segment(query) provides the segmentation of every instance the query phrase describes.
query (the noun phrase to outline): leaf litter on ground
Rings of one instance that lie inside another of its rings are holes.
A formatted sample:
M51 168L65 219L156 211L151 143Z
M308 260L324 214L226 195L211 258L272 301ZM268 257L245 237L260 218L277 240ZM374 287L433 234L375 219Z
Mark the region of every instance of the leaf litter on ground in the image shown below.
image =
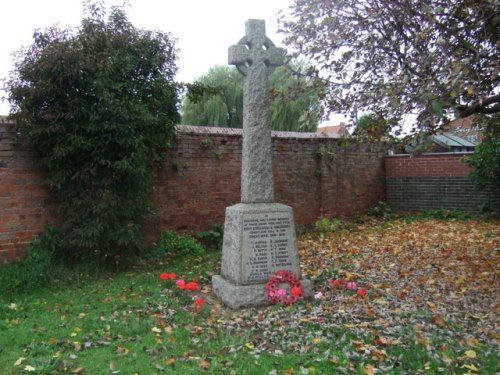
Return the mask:
M384 372L398 365L398 358L390 358L391 348L398 348L395 353L418 343L442 363L454 367L438 368L438 372L461 368L464 373L475 364L465 362L476 359L470 351L477 347L497 348L500 337L497 318L499 308L498 283L500 256L500 228L498 223L483 221L443 221L433 220L408 222L397 220L389 222L371 222L320 236L311 233L299 237L299 249L303 274L314 281L315 292L322 291L321 300L303 302L290 307L272 307L234 311L224 307L214 298L210 299L211 316L197 322L197 329L225 334L244 339L226 347L228 354L244 350L256 355L265 353L279 357L287 353L308 354L316 356L316 360L326 360L340 366L336 353L341 353L351 362L369 359ZM337 277L370 284L367 297L363 298L332 287L327 281ZM356 367L343 362L348 368L338 367L349 372ZM365 373L372 372L373 365L366 365ZM425 368L430 370L430 364L426 363ZM449 357L455 351L455 359Z

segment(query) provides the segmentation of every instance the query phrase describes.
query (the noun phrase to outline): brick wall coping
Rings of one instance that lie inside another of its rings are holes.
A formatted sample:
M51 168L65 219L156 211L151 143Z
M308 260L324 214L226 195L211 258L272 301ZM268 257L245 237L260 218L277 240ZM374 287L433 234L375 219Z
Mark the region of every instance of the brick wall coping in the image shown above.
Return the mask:
M206 126L182 125L177 125L176 130L183 133L208 134L214 134L233 135L242 136L242 128L229 128ZM316 133L308 132L276 131L272 131L272 137L281 138L310 138L314 139L319 138L329 138L324 136L318 136Z
M429 156L427 157L440 156L455 156L453 155L462 156L471 155L475 153L473 152L458 152L454 153L448 152L442 152L440 153L423 153L418 155L418 157L424 157ZM392 155L386 155L387 158L408 158L417 157L410 154L396 154Z

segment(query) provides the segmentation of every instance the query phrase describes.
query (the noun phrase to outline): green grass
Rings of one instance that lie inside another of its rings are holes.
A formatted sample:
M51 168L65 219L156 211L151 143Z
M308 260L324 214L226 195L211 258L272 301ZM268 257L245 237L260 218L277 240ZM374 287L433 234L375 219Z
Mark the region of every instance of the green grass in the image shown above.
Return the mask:
M444 330L426 330L433 317L424 311L394 311L401 324L387 327L383 316L355 315L337 311L334 300L303 302L291 307L278 306L234 312L224 309L208 294L195 293L207 297L208 304L201 313L193 310L192 293L177 290L173 281L160 282L159 272L174 272L188 278L199 277L201 286L210 285L210 275L218 272L220 254L213 253L144 265L126 272L116 273L88 273L81 270L69 271L61 280L31 294L15 294L0 296L0 374L58 374L62 373L105 374L302 374L370 373L372 367L385 374L426 373L476 373L489 374L498 371L498 352L480 339L470 348L464 344L463 326L448 324ZM465 354L472 347L474 358ZM327 280L317 279L316 284L324 284Z

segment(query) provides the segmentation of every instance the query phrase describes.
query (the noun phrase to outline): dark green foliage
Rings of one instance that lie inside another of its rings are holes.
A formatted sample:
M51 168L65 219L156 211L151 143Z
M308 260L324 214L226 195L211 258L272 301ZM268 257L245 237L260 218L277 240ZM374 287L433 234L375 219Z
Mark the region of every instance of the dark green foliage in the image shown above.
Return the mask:
M315 229L322 233L334 232L338 230L342 227L342 221L338 219L329 217L327 216L321 216L315 223Z
M440 220L462 220L464 221L473 219L475 216L467 212L455 210L448 210L445 209L441 210L426 210L419 213L411 215L403 216L403 220L407 222L418 221L423 221L431 219Z
M0 293L28 293L46 285L54 276L55 272L54 268L55 264L55 255L60 243L60 239L56 227L48 225L43 234L29 244L26 257L20 258L15 262L0 267Z
M224 225L220 224L213 225L211 230L207 231L201 231L196 234L196 238L203 244L205 248L215 250L222 250L223 244L223 226Z
M234 68L218 66L210 69L208 73L202 77L194 84L188 87L188 91L186 97L183 102L183 110L182 124L193 125L231 127L233 128L242 127L243 111L243 76Z
M202 77L194 84L189 86L182 108L183 113L182 123L188 125L215 126L224 127L241 128L243 124L243 94L244 78L235 67L216 66L210 69L208 73ZM272 130L295 131L315 131L318 123L319 113L319 100L317 96L318 88L312 87L308 79L296 76L289 67L283 66L276 68L269 78L270 96L270 108L271 126Z
M496 194L500 193L500 114L488 119L484 119L489 123L484 132L485 139L476 147L474 155L464 158L465 163L474 167L473 172L469 175L479 189L483 189L489 184L493 185L493 193Z
M135 29L121 8L113 8L107 21L103 20L102 10L97 6L87 4L91 18L84 19L76 32L54 28L35 33L33 45L19 54L14 72L8 83L13 117L35 153L46 177L46 182L59 203L61 222L60 228L62 256L75 259L111 259L116 256L134 252L141 244L140 228L151 214L152 206L149 194L152 163L160 160L174 133L174 125L179 119L177 108L177 89L174 83L176 50L169 34Z
M157 240L145 255L146 258L151 260L155 259L160 260L169 254L173 254L177 257L192 256L198 256L204 253L204 248L190 236L177 234L173 232L162 232Z
M386 120L382 117L374 114L367 114L360 116L357 120L356 127L354 131L354 135L359 136L365 136L376 139L380 139L389 135L390 126Z
M387 203L383 201L379 201L375 206L368 208L365 212L367 216L369 216L379 218L384 220L388 219L392 217L392 211L390 207Z

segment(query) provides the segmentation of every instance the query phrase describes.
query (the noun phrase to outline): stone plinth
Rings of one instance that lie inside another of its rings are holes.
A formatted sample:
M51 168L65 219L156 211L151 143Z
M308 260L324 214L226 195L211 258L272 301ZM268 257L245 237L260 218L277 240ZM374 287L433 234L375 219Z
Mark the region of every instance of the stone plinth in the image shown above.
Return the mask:
M264 305L268 303L265 287L269 277L280 270L286 270L292 272L300 278L300 267L292 207L277 203L259 203L248 204L240 203L227 208L226 213L221 273L213 278L213 289L215 294L227 305L232 308L237 308ZM312 283L307 280L302 280L304 298L312 296Z

